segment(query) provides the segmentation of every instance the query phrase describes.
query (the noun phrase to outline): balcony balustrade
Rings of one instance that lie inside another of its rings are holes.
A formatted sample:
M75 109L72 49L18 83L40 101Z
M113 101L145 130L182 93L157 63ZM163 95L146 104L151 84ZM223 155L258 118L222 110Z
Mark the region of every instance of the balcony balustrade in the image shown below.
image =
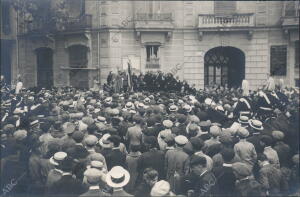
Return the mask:
M238 27L236 28L245 27L253 27L255 26L254 21L254 15L251 13L247 13L245 14L235 14L228 16L219 16L212 14L200 14L199 17L199 23L198 28L213 28L232 27Z

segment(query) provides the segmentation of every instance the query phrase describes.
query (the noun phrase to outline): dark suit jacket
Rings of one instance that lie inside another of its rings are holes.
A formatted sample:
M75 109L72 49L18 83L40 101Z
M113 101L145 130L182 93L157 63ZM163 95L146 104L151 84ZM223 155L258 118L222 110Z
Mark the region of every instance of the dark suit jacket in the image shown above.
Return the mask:
M159 179L163 179L165 176L164 166L165 156L164 152L159 150L151 150L142 154L138 161L138 168L136 169L139 169L139 178L141 178L141 176L146 168L150 168L151 167L159 172Z
M216 178L218 187L218 191L217 189L218 194L226 196L234 196L236 178L234 174L233 170L231 167L221 166L219 167L215 168L214 167L213 172Z
M117 166L121 166L125 168L126 168L126 154L122 152L118 149L115 149L113 150L109 153L107 154L105 158L107 163L107 167L109 171L112 167Z
M81 183L81 182L76 179L71 176L73 175L64 175L60 180L56 182L50 187L49 192L49 196L61 196L65 197L66 196L70 196L75 197L73 196L78 196L86 191L86 189Z
M259 134L255 134L252 136L247 138L247 141L253 144L257 153L263 153L264 149L265 148L260 145L260 141L261 135Z

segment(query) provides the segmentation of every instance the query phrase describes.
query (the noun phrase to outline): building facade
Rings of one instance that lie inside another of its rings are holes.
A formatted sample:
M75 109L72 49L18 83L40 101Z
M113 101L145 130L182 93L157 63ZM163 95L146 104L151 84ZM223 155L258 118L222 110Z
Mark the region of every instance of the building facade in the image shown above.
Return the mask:
M115 1L64 0L66 4L65 11L69 13L68 18L63 28L56 26L54 32L46 35L39 31L39 25L34 25L34 21L28 26L18 32L18 55L18 66L11 66L12 79L18 73L22 74L22 79L26 87L44 86L72 86L85 88L92 87L94 78L100 80L103 85L110 71L126 70L129 60L135 73L160 70L164 72L171 72L182 80L186 80L200 88L216 83L233 87L240 86L242 80L247 79L252 89L262 86L270 75L277 80L282 78L288 86L299 85L299 2L295 1Z

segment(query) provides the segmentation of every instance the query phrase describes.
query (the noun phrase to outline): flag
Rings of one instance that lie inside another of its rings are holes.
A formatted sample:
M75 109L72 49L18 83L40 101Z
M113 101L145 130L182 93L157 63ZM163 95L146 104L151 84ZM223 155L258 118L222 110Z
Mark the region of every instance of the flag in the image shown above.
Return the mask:
M132 91L132 81L131 70L131 66L130 61L129 59L128 66L128 83L129 91Z

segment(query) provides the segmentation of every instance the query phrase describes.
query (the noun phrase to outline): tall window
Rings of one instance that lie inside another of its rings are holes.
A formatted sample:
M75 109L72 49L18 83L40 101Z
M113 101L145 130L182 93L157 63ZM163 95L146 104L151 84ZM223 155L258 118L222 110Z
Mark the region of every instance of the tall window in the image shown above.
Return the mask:
M9 35L11 31L10 16L10 8L9 3L8 1L4 1L0 3L2 4L1 6L2 10L1 8L1 19L2 29L3 33L7 35L8 33Z
M270 68L270 72L271 76L282 76L286 75L287 71L287 46L285 45L282 45L278 46L271 46L270 63L271 64Z
M87 58L87 47L80 45L75 45L70 47L69 48L69 59L70 67L77 68L86 68L87 66L88 61Z
M85 1L83 0L68 0L67 4L68 8L68 13L70 17L76 18L85 14Z
M159 68L159 45L147 45L146 48L146 56L147 54L146 61L146 68Z
M284 12L284 16L289 17L293 17L298 16L299 6L299 2L295 1L286 1L285 4L284 8L285 8Z
M299 40L295 42L295 67L298 68L299 68L299 57L300 59L299 54Z
M214 1L214 11L215 15L219 15L221 16L234 14L236 11L236 1Z

